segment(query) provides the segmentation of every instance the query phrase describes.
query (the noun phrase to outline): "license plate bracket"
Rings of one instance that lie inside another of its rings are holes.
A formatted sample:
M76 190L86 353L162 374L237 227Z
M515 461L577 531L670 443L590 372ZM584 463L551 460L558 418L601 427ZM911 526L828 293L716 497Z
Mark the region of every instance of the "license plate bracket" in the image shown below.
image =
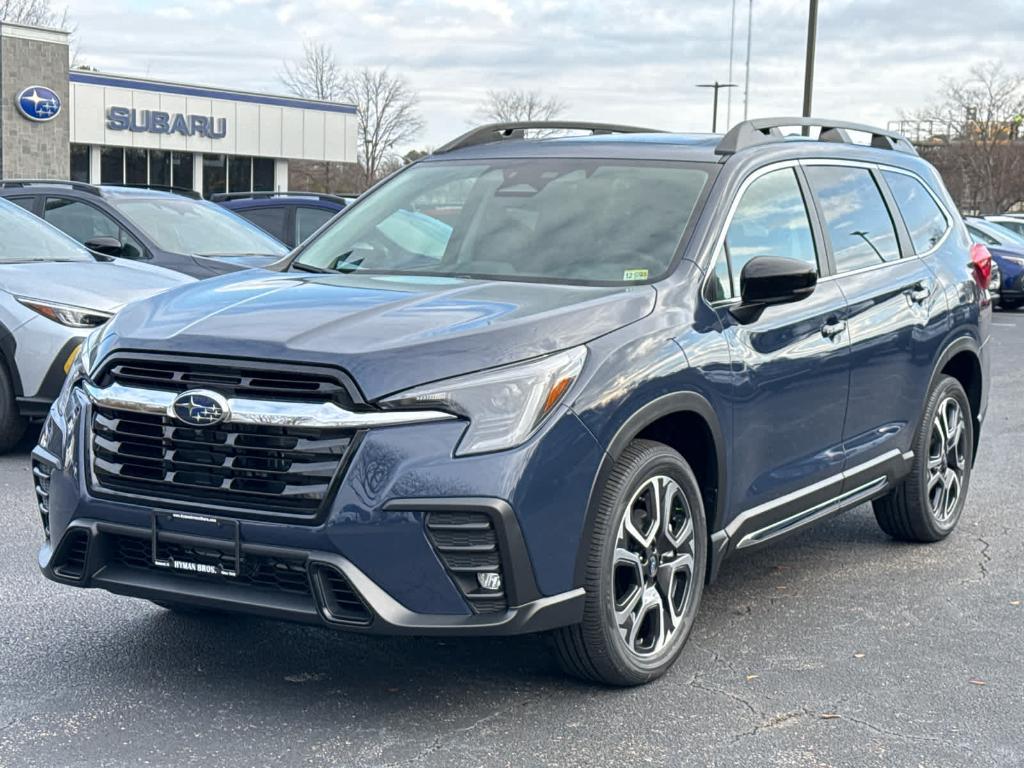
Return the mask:
M181 512L172 512L151 510L151 560L154 566L174 570L193 573L208 574L234 578L240 574L242 558L239 521L231 518L225 518L202 514ZM159 546L161 532L168 533L160 524L162 520L175 520L183 522L215 526L219 535L225 527L230 530L228 536L218 535L212 537L232 547L233 568L222 564L211 564L190 560L159 557Z

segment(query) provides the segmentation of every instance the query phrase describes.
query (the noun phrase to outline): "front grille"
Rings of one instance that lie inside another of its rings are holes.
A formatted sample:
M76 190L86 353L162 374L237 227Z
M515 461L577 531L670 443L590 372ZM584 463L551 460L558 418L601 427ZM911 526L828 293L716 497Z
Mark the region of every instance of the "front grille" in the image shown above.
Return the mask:
M170 417L93 407L91 440L93 479L97 490L148 497L162 502L177 501L243 513L255 510L290 516L312 518L321 510L341 463L355 436L351 430L331 430L222 423L214 427L193 428Z
M66 535L54 559L53 572L59 576L68 579L80 580L84 576L89 542L89 534L83 530L73 530Z
M329 371L298 366L292 369L269 368L263 365L235 361L211 362L169 358L154 359L142 356L127 359L115 358L97 375L97 380L103 387L115 382L124 386L180 392L195 388L210 388L227 397L319 402L331 401L350 409L353 403L350 393L340 375Z
M447 511L427 513L425 520L428 537L451 577L476 613L484 614L504 612L508 607L497 537L493 524L486 514L476 512ZM502 586L498 589L484 589L479 581L480 574L497 574L501 579Z
M151 540L119 535L106 535L105 539L108 547L107 562L134 568L169 573L185 578L234 583L261 589L300 595L311 595L305 560L276 558L243 554L240 570L236 577L167 568L153 564ZM160 541L157 546L157 557L161 559L221 566L228 569L235 568L234 554L217 548L188 546Z
M31 466L37 503L46 539L49 540L50 533L49 524L49 506L50 482L52 470L50 466L41 462L33 460Z

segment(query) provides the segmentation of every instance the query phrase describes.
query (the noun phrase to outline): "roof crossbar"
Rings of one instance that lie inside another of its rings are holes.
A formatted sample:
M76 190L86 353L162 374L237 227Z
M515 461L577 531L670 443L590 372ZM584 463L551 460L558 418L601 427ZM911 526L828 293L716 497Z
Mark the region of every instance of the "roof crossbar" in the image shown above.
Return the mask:
M467 147L511 139L524 139L526 130L572 130L589 131L592 135L638 133L663 133L661 130L641 127L603 123L555 120L557 121L532 121L495 123L479 126L434 150L433 154L442 154Z
M777 117L748 120L738 123L722 138L714 152L719 155L730 155L751 146L784 141L785 137L779 128L794 126L820 128L819 141L853 144L848 131L870 134L870 147L892 150L916 155L917 151L909 140L900 133L868 125L844 121L799 117Z

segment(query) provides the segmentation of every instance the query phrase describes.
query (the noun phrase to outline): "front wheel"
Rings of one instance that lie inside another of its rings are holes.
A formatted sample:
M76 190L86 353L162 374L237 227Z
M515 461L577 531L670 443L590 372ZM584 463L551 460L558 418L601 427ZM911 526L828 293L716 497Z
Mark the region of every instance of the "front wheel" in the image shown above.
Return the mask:
M27 421L19 412L15 395L14 385L6 365L0 359L0 454L5 454L16 446L26 431Z
M965 504L971 475L974 445L973 421L969 402L960 381L948 376L941 376L930 393L923 418L914 445L914 458L910 474L891 492L873 503L876 520L884 532L897 539L918 542L936 542L948 536L956 526Z
M573 675L602 683L621 686L638 685L660 677L677 659L693 626L703 591L708 549L705 516L698 483L686 460L670 447L653 441L636 440L627 447L603 486L586 563L585 587L587 595L582 623L555 631L556 648L563 667Z

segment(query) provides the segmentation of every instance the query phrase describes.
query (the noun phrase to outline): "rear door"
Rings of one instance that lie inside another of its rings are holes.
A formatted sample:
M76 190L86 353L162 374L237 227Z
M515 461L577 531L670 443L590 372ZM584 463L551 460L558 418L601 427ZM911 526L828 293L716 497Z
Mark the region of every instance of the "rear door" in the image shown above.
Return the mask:
M847 333L851 344L849 405L843 435L846 480L844 492L876 485L902 474L911 456L912 443L938 347L944 338L947 318L944 293L935 274L915 251L912 240L880 170L870 164L805 161L805 170L826 237L826 246L834 276L828 280L837 284L845 296L849 312ZM923 248L933 234L923 231L917 235Z
M836 282L827 280L828 270L817 225L798 166L773 167L746 181L705 287L705 297L718 313L732 360L732 378L726 384L733 411L728 507L734 516L730 531L741 540L739 546L755 543L773 525L840 495L843 463L842 440L849 382L849 338L841 329L846 317L846 302ZM769 307L754 321L740 324L728 310L739 301L742 266L757 256L791 257L816 265L822 278L809 298L794 303Z

